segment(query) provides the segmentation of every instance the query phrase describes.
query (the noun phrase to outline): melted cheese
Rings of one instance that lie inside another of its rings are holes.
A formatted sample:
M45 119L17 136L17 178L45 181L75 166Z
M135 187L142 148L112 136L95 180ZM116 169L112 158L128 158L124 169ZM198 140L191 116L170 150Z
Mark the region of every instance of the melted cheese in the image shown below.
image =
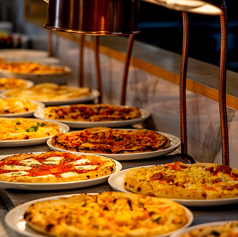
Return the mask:
M22 171L15 171L17 172L12 172L1 174L4 175L5 175L9 177L16 176L25 176L29 173L28 172Z
M65 172L67 173L63 173L60 175L64 178L72 177L75 176L80 175L78 173L74 172Z
M29 159L28 159L20 161L20 163L28 165L41 165L41 163L36 160L32 158L31 158Z
M25 166L11 165L4 165L2 168L2 169L7 170L29 170L32 168L30 167Z
M72 164L77 165L86 164L84 163L89 163L90 165L91 161L87 159L79 159L81 160L77 160L73 162L70 163Z
M83 165L79 166L75 166L76 169L87 170L93 170L97 168L99 166L97 165Z
M59 164L60 160L64 159L62 158L64 157L50 157L48 158L43 162L47 164L49 163L52 164Z

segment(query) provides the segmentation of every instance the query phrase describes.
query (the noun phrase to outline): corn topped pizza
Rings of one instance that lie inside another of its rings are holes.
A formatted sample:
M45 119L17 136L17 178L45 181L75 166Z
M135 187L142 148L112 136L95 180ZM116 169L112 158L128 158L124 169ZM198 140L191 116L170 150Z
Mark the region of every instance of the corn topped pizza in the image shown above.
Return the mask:
M89 154L81 155L76 155L71 153L51 151L39 154L24 153L20 154L12 155L0 160L0 181L12 182L27 183L57 183L73 181L87 180L91 179L105 176L114 173L116 170L116 166L113 160L109 158Z
M7 114L12 114L28 112L36 110L38 107L38 105L32 101L31 101L27 99L19 98L11 97L13 98L4 99L0 98L0 115L2 114L6 115Z
M0 78L0 91L3 90L11 89L15 88L19 88L24 89L22 88L27 88L28 86L26 81L22 79L10 78Z
M13 140L24 140L42 138L52 136L60 132L60 128L58 124L45 121L39 119L17 118L0 118L0 124L1 130L0 137L0 141Z
M66 121L81 121L92 122L113 121L118 121L134 119L141 117L141 112L138 108L126 106L119 106L107 104L99 104L95 105L91 104L74 104L76 105L62 106L52 106L45 108L43 114L44 118L51 119Z
M135 193L177 199L196 199L200 200L213 199L218 199L238 197L238 169L232 168L228 166L212 163L205 163L185 164L179 161L172 163L168 163L164 165L157 165L150 167L141 167L129 169L124 177L123 184L126 189Z
M25 211L24 216L27 225L36 231L52 236L60 236L64 237L73 236L103 237L107 236L116 237L150 237L165 234L183 227L189 223L189 216L186 212L184 207L172 200L135 194L129 194L118 192L105 192L98 194L83 194L60 198L52 200L40 201L34 203Z
M157 132L151 130L143 129L139 130L135 129L113 129L105 127L94 127L75 132L63 133L59 133L52 137L51 142L54 147L69 151L82 152L94 153L111 154L138 153L156 151L166 148L170 146L170 140L165 136Z

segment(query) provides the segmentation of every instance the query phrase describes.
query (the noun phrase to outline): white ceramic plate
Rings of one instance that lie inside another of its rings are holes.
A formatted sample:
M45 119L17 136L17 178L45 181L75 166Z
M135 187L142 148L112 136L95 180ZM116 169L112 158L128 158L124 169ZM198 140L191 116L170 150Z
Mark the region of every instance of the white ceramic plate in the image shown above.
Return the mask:
M42 103L43 103L47 106L56 105L66 105L76 103L80 103L92 101L97 98L99 97L100 93L96 90L92 90L90 95L86 96L85 96L74 98L69 99L65 100L60 100L44 101L38 101ZM0 96L5 99L8 98L5 95L5 93L1 93Z
M117 154L109 154L95 153L99 155L107 156L116 160L122 161L125 160L130 160L145 159L160 156L171 153L171 152L175 150L180 146L181 142L181 140L177 137L176 136L161 132L158 132L161 134L165 136L171 140L171 142L170 147L169 147L165 149L156 151L139 153L135 153ZM50 138L47 142L47 144L51 150L58 151L67 151L62 149L54 147L51 142L51 140ZM70 151L68 151L76 154L79 152L75 152Z
M26 236L37 237L44 237L49 236L35 231L26 225L26 222L23 216L28 207L36 202L52 200L67 197L74 196L72 195L60 195L62 196L57 196L39 199L25 203L16 207L9 211L5 217L5 221L8 226L15 231ZM193 215L191 211L185 207L184 208L188 217L188 221L186 225L181 228L184 229L190 225L192 223L193 219ZM155 236L156 237L164 237L178 231L178 230L171 232L163 235Z
M45 105L42 103L37 101L29 100L32 102L36 104L37 104L37 109L35 110L30 111L26 112L19 113L5 114L0 114L0 117L9 117L13 118L20 117L31 117L34 113L36 110L40 109L44 109Z
M196 200L178 199L171 199L183 205L191 207L194 206L213 206L222 205L233 204L238 203L238 198L229 198L225 199L221 199L205 200ZM109 185L110 185L113 190L118 191L129 193L133 193L124 188L123 184L123 180L125 176L126 172L130 169L126 169L121 171L116 174L113 174L108 180ZM150 166L144 166L147 167L152 167Z
M169 236L172 237L181 237L183 234L188 233L188 232L193 230L196 229L204 227L219 225L226 224L224 223L231 222L235 222L233 221L222 221L220 222L214 222L201 224L192 226L188 228L186 228L179 230L171 235Z
M29 88L33 87L34 86L34 82L30 81L31 80L22 79L21 80L25 81L26 85L26 89ZM8 90L10 89L0 89L0 93L3 93L7 91ZM13 87L12 89L14 89Z
M86 180L76 181L69 182L55 183L26 183L10 182L0 181L0 184L1 188L6 189L11 189L32 190L63 190L70 189L87 187L99 184L107 181L108 177L111 175L107 175L102 177ZM118 161L112 160L114 161L116 165L116 169L115 173L119 172L122 168L122 166ZM0 160L7 157L12 155L2 155L4 156L0 156ZM33 152L33 154L38 155L44 152ZM86 155L83 153L81 153L81 155Z
M94 122L76 121L59 120L47 119L49 118L44 118L44 109L40 109L36 111L35 110L34 116L37 118L50 120L48 121L57 121L62 122L73 128L81 128L100 127L119 127L131 125L135 124L140 123L146 120L150 115L149 111L142 109L140 109L140 110L142 114L141 118L132 119L123 121L116 121L98 122Z
M0 141L0 147L15 147L28 146L42 144L46 142L52 136L49 136L47 137L35 139L23 140L8 140ZM69 129L68 125L62 123L54 122L56 125L57 123L60 129L60 132L64 133L69 131ZM29 119L32 120L38 120L39 122L39 119ZM43 119L42 121L44 121Z

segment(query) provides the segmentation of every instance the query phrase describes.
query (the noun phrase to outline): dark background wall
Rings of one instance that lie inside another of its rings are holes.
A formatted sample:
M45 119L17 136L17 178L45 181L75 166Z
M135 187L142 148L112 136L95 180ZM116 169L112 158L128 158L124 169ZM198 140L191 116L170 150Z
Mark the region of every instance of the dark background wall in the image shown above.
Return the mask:
M137 40L149 43L168 50L181 54L182 46L182 12L172 10L159 6L141 1L139 20L139 26L141 33L135 37ZM189 13L189 56L215 65L219 65L220 41L220 16L208 16ZM227 65L228 69L238 72L238 0L228 0L226 3L228 15L228 31L229 35L228 39L228 61Z
M179 11L172 10L142 1L140 3L139 26L141 32L135 38L138 40L181 54L182 44L182 13ZM219 65L220 41L220 16L209 16L194 14L189 14L190 33L189 48L189 57L195 58L215 65ZM229 34L228 39L228 61L227 66L229 70L238 72L238 0L226 0L226 3L228 15L228 30ZM10 21L14 23L14 31L20 33L25 33L29 31L24 28L28 27L24 23L24 0L0 0L0 21ZM33 36L35 30L32 28L30 32Z

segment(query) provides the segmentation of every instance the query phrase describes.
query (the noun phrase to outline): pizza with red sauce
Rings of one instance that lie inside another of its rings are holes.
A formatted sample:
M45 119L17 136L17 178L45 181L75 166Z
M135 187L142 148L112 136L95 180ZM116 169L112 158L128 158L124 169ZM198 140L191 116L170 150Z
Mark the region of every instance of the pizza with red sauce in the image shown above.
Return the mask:
M172 163L168 163L164 165L157 165L150 167L141 167L129 169L124 178L123 184L126 189L135 193L138 193L160 197L180 199L217 199L238 197L238 169L236 169L223 165L211 163L205 163L185 164L179 161Z
M95 127L93 128L85 129L80 131L67 133L59 133L52 137L51 142L54 147L69 151L82 152L94 153L113 154L134 153L149 152L164 149L170 146L170 140L165 136L157 132L151 130L143 129L139 130L135 129L114 129L103 127Z
M114 173L116 170L116 166L113 160L109 158L104 157L90 154L78 155L66 152L60 152L50 151L38 155L29 153L12 155L0 160L0 181L12 182L29 183L53 183L75 181L86 180L100 177L108 175Z
M43 114L44 118L57 120L76 121L96 122L111 121L120 121L141 118L141 112L138 108L126 106L120 106L105 104L89 105L91 104L74 104L76 105L62 106L53 106L45 108Z

